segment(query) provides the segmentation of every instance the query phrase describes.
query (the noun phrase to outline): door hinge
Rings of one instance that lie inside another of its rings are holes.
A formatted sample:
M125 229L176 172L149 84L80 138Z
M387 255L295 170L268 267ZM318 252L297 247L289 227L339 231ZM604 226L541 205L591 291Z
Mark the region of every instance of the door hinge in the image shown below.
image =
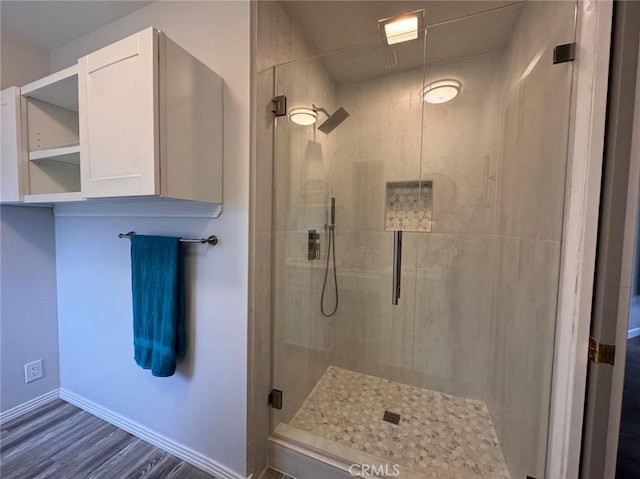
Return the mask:
M561 45L557 45L554 49L553 56L553 64L556 64L575 60L576 42Z
M592 337L590 337L589 342L589 359L597 364L601 364L614 365L615 353L615 345L602 344Z
M287 99L285 95L281 95L275 97L272 101L272 111L276 117L282 116L286 116L287 110Z
M275 389L272 389L268 397L268 404L273 408L278 410L282 409L283 399L283 392L279 390Z

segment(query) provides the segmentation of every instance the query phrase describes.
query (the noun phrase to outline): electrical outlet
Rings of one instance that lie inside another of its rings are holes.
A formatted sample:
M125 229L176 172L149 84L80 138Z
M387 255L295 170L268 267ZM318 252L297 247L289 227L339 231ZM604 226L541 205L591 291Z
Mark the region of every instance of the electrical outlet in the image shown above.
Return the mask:
M42 360L40 359L33 362L24 365L25 379L25 384L35 380L43 377L43 373Z

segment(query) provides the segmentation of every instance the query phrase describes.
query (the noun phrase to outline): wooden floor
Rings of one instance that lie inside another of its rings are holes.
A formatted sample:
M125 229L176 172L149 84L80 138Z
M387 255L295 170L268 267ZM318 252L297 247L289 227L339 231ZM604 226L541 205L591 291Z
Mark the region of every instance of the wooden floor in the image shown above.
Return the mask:
M627 341L627 350L622 409L617 460L616 479L636 478L640 476L640 355L640 336Z
M106 422L61 400L57 400L2 425L0 439L0 478L5 479L126 479L132 478L159 479L212 479L212 476Z

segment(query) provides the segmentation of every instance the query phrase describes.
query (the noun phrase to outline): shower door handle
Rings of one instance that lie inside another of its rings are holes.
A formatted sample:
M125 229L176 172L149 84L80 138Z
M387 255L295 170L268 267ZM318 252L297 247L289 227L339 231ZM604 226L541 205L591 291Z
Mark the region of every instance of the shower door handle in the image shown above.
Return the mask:
M402 231L394 231L393 263L393 275L392 304L397 305L400 297L401 285L402 252Z

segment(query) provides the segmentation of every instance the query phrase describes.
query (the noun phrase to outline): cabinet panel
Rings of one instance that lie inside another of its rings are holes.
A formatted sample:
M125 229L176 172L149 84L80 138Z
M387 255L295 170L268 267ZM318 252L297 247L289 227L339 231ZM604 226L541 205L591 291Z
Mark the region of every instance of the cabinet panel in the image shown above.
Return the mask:
M14 87L0 91L1 130L0 185L0 201L5 202L16 202L21 200L21 180L24 178L20 169L22 165L21 156L22 150L20 128L20 96L19 89Z
M124 39L79 59L80 121L82 187L83 197L96 197L150 195L159 195L159 177L158 173L159 153L159 125L157 109L158 89L158 33L151 27L137 34Z

